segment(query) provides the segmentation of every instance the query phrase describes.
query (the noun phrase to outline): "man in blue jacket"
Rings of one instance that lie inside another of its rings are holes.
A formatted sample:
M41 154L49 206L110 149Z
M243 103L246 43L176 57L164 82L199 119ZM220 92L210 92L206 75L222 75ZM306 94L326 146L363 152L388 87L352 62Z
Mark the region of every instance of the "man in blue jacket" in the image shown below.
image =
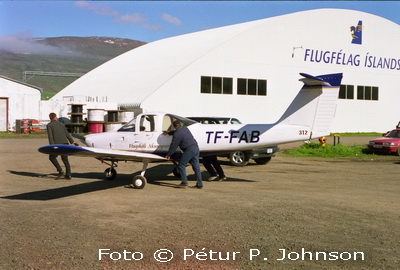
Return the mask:
M168 161L175 152L178 147L183 151L182 156L179 162L178 166L182 181L177 187L186 188L188 185L187 181L186 168L187 163L191 164L196 176L197 184L193 187L201 189L203 186L201 173L200 169L199 158L200 151L197 143L193 136L189 130L186 126L182 126L181 122L177 120L173 122L173 124L175 131L172 133L173 135L172 141L166 157Z
M78 145L73 139L66 129L65 125L58 121L57 120L57 115L54 113L50 113L49 116L50 120L51 120L49 124L47 124L47 132L50 145L51 144L67 144L72 143L70 144ZM52 163L56 168L58 172L56 179L60 179L64 176L65 179L70 180L71 178L71 170L68 158L69 157L65 155L61 155L61 158L65 166L66 170L65 176L59 163L57 159L57 155L51 154L50 153L49 158Z

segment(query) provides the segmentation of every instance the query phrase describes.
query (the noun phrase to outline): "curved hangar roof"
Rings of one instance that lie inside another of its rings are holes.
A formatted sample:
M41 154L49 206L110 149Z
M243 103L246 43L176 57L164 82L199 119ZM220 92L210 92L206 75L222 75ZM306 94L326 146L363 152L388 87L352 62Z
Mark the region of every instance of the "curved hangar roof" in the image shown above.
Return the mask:
M392 31L398 31L398 25L392 22L377 16L357 11L337 9L316 9L270 18L173 37L153 42L134 49L115 58L94 69L59 92L51 100L60 100L64 96L77 96L108 97L107 101L138 108L147 98L173 80L174 85L166 87L167 91L178 87L185 88L186 84L177 84L175 80L179 74L187 75L189 69L198 78L211 70L215 72L218 68L224 72L228 70L231 74L247 65L247 72L257 70L265 70L266 65L273 66L269 72L284 74L291 72L304 72L304 61L300 55L298 61L293 64L294 46L299 45L324 48L328 45L340 51L344 46L337 41L349 40L350 31L348 27L349 21L357 25L358 20L374 20L374 34L370 39L390 36ZM349 67L329 65L330 67L307 68L310 73L313 68L319 73L345 70ZM399 42L392 44L385 43L386 49L393 51L398 49L389 47L397 46ZM339 30L345 28L349 31ZM281 51L286 51L284 56ZM224 52L229 51L229 55Z
M93 96L109 96L108 101L116 102L120 104L132 103L137 107L149 96L156 91L165 83L183 70L208 53L231 38L259 24L263 23L263 20L247 23L188 34L156 41L134 49L115 58L94 69L65 88L51 99L60 99L64 96L82 95Z

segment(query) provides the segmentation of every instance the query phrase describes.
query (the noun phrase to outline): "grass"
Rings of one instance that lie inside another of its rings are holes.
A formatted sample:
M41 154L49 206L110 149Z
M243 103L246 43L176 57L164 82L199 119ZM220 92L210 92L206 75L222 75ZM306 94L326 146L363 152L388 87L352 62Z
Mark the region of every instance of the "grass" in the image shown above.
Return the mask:
M343 136L343 137L360 136L375 136L379 137L383 134L382 133L372 132L350 132L346 133L332 133L331 136L336 135Z
M369 157L372 153L367 147L355 145L356 146L346 146L342 144L337 144L336 146L328 144L324 147L321 147L319 143L307 143L297 148L283 151L290 156L303 157L314 157L331 158L354 157Z
M15 138L47 138L47 134L46 131L39 131L41 132L23 134L14 132L0 132L0 139Z

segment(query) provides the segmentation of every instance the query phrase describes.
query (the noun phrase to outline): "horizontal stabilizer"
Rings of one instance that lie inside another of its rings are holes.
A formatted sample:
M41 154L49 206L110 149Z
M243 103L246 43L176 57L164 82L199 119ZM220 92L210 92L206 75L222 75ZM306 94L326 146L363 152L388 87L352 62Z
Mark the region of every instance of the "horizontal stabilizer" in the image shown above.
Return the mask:
M305 78L299 79L299 80L303 82L305 85L312 86L318 86L316 85L325 86L331 86L335 87L340 86L340 85L342 78L342 73L330 74L324 75L314 76L304 73L299 73Z

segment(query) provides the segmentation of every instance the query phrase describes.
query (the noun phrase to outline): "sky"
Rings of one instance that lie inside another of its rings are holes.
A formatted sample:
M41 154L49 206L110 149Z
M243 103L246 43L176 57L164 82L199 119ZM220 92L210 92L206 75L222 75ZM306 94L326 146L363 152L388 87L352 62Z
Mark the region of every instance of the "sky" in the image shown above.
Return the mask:
M400 24L400 1L60 1L56 0L50 1L0 1L0 49L7 47L12 47L22 43L27 39L32 38L71 36L87 37L94 36L125 38L146 42L150 42L166 38L213 28L219 27L307 10L323 8L336 8L357 10L377 15Z

